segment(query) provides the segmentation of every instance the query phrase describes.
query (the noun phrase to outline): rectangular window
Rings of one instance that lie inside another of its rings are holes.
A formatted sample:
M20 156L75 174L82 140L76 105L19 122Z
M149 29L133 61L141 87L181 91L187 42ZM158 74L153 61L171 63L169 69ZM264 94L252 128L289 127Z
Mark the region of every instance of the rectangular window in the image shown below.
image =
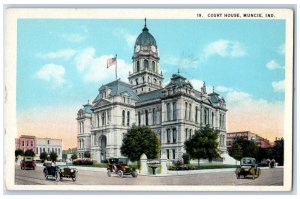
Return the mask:
M149 122L148 115L148 110L146 110L145 113L145 123L147 127L149 124L148 120Z
M141 126L141 114L142 113L138 112L138 126Z
M167 121L170 121L171 120L170 116L171 116L170 110L171 112L170 107L170 103L167 103Z
M185 137L187 141L188 139L188 129L186 127L185 132Z
M43 148L43 152L46 152L45 149L46 148Z
M192 137L192 129L190 129L189 139L190 138Z
M130 126L130 112L128 110L127 115L127 126Z
M33 141L31 141L31 146L33 146Z
M212 127L214 127L214 113L212 111Z
M189 104L189 120L191 120L191 104Z
M38 155L38 147L36 147L36 152Z
M166 149L167 155L167 159L170 159L169 153L169 149Z
M22 146L25 146L25 142L23 140L22 142Z
M187 111L188 107L187 106L187 102L185 102L185 116L184 117L187 121Z
M176 155L175 149L172 149L173 159L175 159Z
M125 126L125 110L123 110L122 113L122 126Z
M196 105L195 110L195 122L198 123L198 107Z
M173 102L173 120L174 120L178 119L176 117L177 111L176 102Z
M170 129L167 129L167 143L170 143Z
M155 108L153 108L152 113L152 120L154 126L156 123L156 113Z
M173 129L173 143L176 143L177 139L177 130L175 129Z

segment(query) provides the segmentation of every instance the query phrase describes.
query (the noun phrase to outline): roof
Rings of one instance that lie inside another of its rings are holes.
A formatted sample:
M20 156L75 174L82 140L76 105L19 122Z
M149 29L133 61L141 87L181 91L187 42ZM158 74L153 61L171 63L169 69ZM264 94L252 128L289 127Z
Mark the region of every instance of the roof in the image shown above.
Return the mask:
M92 110L92 106L93 105L89 104L89 101L87 104L83 105L83 109L84 113L92 113L92 111L91 108Z
M148 29L146 25L146 19L145 21L145 25L143 29L141 30L143 31L137 38L135 44L135 46L140 45L149 45L147 46L154 45L156 48L157 46L156 41L154 37L150 34Z
M111 82L105 85L102 85L99 89L99 91L103 90L107 88L111 89L110 97L111 96L118 96L123 94L126 93L133 99L136 100L140 99L139 98L136 94L132 89L130 85L126 83L119 80L117 80L112 82ZM95 102L99 101L100 97L100 95L99 93L93 102Z
M148 92L144 94L139 95L139 101L137 102L143 102L156 99L160 99L163 95L162 91L164 90L162 89L158 89L160 90L156 90L149 92Z
M177 87L182 87L186 85L188 85L192 88L194 87L189 83L191 82L186 81L186 78L178 74L173 74L171 80L171 82L165 87L167 87L172 84L176 86Z

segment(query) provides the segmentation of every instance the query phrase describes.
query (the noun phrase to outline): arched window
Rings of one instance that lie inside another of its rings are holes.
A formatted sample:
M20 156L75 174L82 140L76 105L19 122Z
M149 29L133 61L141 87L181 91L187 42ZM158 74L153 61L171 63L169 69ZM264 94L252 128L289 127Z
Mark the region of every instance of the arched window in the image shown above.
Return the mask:
M141 71L140 70L140 62L138 60L136 63L137 68L137 72Z
M170 103L167 103L167 121L170 121L171 120L170 115L171 117Z
M152 62L152 71L155 72L156 72L155 62L153 60Z
M145 110L145 123L147 127L149 125L148 120L148 110Z
M167 143L170 143L170 136L171 138L170 133L170 129L167 129Z
M147 70L148 70L148 60L144 60L144 69Z
M128 110L127 115L127 126L131 125L130 124L130 112Z
M135 81L136 81L136 85L138 85L138 78L136 78Z
M125 110L123 110L122 113L122 126L125 126Z
M138 112L138 126L141 126L141 114L142 113Z
M176 117L177 111L177 107L176 102L173 102L172 106L173 104L173 120L174 120L178 119Z

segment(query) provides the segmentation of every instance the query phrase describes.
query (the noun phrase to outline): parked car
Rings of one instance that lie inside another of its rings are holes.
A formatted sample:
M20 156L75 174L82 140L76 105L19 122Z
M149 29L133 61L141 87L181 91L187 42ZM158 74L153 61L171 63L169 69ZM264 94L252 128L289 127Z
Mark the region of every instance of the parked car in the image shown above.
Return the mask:
M21 160L20 166L22 170L30 168L31 169L35 170L36 164L33 158L34 157L26 157L26 156L22 159L24 160Z
M128 159L126 158L109 158L108 161L107 173L108 177L111 177L113 173L114 174L118 175L119 177L123 177L123 175L130 175L135 178L138 176L137 171L136 172L135 168L131 168L127 165Z
M235 172L237 179L240 179L240 176L243 176L244 178L248 175L251 175L252 177L252 179L258 178L260 176L261 172L260 168L258 168L258 164L257 166L255 158L247 157L243 157L240 162L240 166L235 170Z
M43 164L44 168L43 171L46 179L53 178L57 181L61 180L64 178L72 178L73 181L76 181L78 174L78 170L74 168L71 168L66 165L61 165L57 166L52 164L54 163L50 162L46 162Z

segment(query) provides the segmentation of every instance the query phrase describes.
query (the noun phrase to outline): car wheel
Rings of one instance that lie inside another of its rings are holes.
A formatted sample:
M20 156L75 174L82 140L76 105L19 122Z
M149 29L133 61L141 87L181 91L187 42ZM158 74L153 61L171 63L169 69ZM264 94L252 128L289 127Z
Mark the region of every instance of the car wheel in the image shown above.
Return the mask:
M134 171L131 173L132 177L136 178L138 175L136 171Z
M35 167L33 167L33 170L35 170Z
M119 177L123 177L123 171L119 170L117 174L118 174Z
M72 180L75 181L76 181L77 177L77 174L75 172L72 177Z
M107 172L108 177L111 177L112 173L109 169Z

